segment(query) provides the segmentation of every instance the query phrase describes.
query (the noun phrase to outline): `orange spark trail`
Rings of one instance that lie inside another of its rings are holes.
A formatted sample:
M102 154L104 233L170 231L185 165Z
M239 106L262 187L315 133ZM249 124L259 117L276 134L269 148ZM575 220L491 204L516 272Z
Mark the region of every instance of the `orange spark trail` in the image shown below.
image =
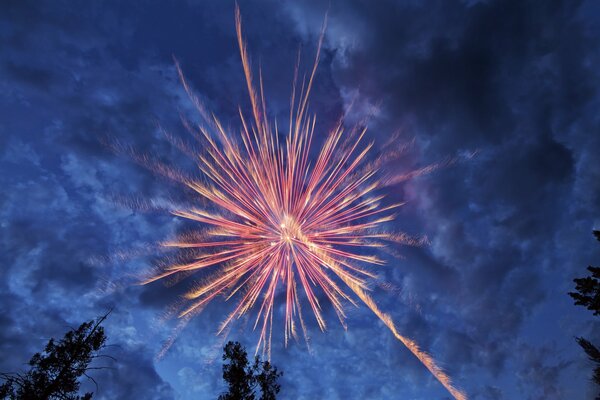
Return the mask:
M356 286L351 282L344 281L351 289L373 312L390 330L398 340L402 342L421 362L449 392L456 400L466 400L467 398L463 392L453 386L451 379L436 363L434 359L428 354L420 349L419 345L414 341L406 337L399 333L394 323L389 315L381 311L371 297L366 294L361 288Z
M347 302L357 306L357 296L423 364L456 399L466 399L465 395L453 386L449 377L414 341L400 334L390 317L381 310L367 293L369 279L377 277L366 266L385 264L378 256L365 254L390 244L421 245L426 239L413 239L402 233L389 233L382 228L394 218L393 210L404 204L383 205L384 196L377 192L384 187L433 170L434 166L383 180L376 180L376 173L382 162L368 162L368 154L373 144L363 144L365 129L354 128L347 133L341 119L330 132L315 157L310 156L317 117L308 113L308 101L320 56L324 29L321 34L314 63L307 80L305 76L298 87L298 65L295 70L287 135L281 144L278 125L266 119L267 111L261 74L256 91L250 61L242 34L240 13L236 5L236 33L252 111L252 118L247 120L240 108L241 131L237 139L227 132L218 119L207 111L192 91L176 62L176 67L184 88L203 120L197 127L184 120L184 125L205 151L197 154L184 146L182 142L167 135L185 154L193 156L206 180L195 180L161 164L155 165L146 157L136 156L136 161L186 187L205 200L207 209L190 207L173 211L174 215L199 223L208 228L200 233L183 235L162 245L191 251L194 257L186 262L181 259L144 280L144 284L167 278L185 277L205 269L217 270L185 295L188 302L178 315L185 320L180 327L218 296L239 301L220 326L219 333L229 329L232 323L253 310L257 310L254 325L260 332L258 347L270 356L276 293L284 293L284 339L298 338L298 324L306 339L307 331L301 305L306 300L320 329L325 331L326 325L319 293L329 301L344 327L346 316L343 305Z

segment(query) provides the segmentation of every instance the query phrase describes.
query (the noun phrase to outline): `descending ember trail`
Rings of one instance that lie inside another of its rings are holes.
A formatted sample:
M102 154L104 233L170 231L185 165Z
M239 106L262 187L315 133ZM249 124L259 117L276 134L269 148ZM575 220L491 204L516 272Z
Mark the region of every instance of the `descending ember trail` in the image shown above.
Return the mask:
M262 347L269 355L276 293L285 292L285 342L296 336L299 328L307 335L301 304L305 298L321 330L327 328L318 294L322 293L331 303L341 323L345 320L344 301L357 305L356 298L360 299L425 366L456 399L466 399L465 395L453 386L450 379L415 342L400 334L389 316L380 310L368 293L367 279L376 277L365 266L384 263L375 255L364 255L365 251L404 241L404 236L386 232L382 225L394 218L393 210L403 204L381 205L383 196L375 192L386 184L375 179L378 163L365 160L372 144L362 144L365 130L356 128L346 132L341 120L329 134L314 160L309 154L313 141L316 117L308 114L308 101L319 59L323 33L320 38L314 65L308 78L297 88L297 65L291 99L288 132L284 143L279 143L279 127L268 121L261 75L259 79L259 91L255 91L252 71L241 29L241 16L236 6L237 37L253 114L251 122L239 111L242 128L239 141L234 140L215 116L207 111L192 92L177 64L183 86L205 122L196 127L185 121L185 126L205 147L205 152L195 155L207 182L182 178L183 183L206 200L209 210L194 208L175 211L175 215L209 226L200 236L185 236L164 244L175 248L203 250L192 262L171 265L143 282L148 283L178 274L187 275L213 266L217 272L187 294L188 304L180 313L180 317L192 317L219 295L240 300L220 328L220 332L252 309L258 310L254 326L260 329L258 348Z

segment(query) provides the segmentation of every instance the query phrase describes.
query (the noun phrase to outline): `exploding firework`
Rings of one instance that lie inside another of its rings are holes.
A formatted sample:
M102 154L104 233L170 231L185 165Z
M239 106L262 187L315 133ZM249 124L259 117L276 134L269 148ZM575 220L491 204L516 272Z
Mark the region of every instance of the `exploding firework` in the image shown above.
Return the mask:
M216 117L208 112L191 90L177 63L177 68L184 88L202 116L203 122L196 127L184 120L184 125L203 144L204 152L193 155L206 179L189 179L155 166L158 171L182 183L205 200L206 209L191 208L174 211L177 216L200 223L205 228L201 233L184 235L163 245L197 252L192 262L178 262L145 279L144 284L170 277L187 276L201 270L211 269L216 271L184 296L188 301L178 315L185 320L196 314L218 296L239 300L218 331L223 332L234 321L256 309L254 328L260 331L258 347L270 354L270 350L276 294L285 293L284 336L286 345L290 338L297 338L299 330L307 338L307 333L302 304L307 303L321 330L326 328L321 301L325 298L331 303L341 323L345 326L344 302L358 305L358 297L425 366L456 399L466 399L465 395L453 386L450 379L415 342L400 334L390 317L381 311L369 294L368 281L377 276L367 269L371 265L382 265L383 261L375 255L364 255L370 251L375 253L387 243L420 244L418 240L384 230L385 223L394 219L394 210L403 204L382 205L384 196L377 192L383 187L430 171L434 166L408 174L380 180L375 176L383 158L368 162L367 156L373 144L364 143L365 129L357 127L346 130L341 119L329 133L322 146L311 154L317 117L308 113L308 101L319 59L323 32L320 37L314 64L308 78L298 85L298 63L295 70L286 138L280 143L280 127L268 120L261 75L256 91L250 61L242 34L240 13L236 6L236 23L237 37L252 110L252 119L247 119L240 109L241 130L236 140L222 125Z

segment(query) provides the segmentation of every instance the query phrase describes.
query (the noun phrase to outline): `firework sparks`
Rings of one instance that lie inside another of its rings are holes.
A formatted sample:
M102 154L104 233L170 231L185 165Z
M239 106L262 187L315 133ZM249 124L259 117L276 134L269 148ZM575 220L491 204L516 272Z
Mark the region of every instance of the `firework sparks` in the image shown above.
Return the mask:
M219 120L207 111L192 92L177 64L182 84L204 120L204 124L194 127L184 120L184 125L205 146L205 152L195 155L206 182L190 179L177 174L174 178L206 200L207 209L189 208L173 211L176 216L200 223L208 228L200 234L183 236L163 244L170 247L200 251L193 261L172 264L145 280L144 284L165 278L212 268L217 272L185 295L189 302L179 314L185 322L218 296L223 295L228 300L236 296L238 302L219 328L220 333L251 310L257 310L254 325L260 332L258 347L270 354L270 349L276 293L285 292L284 342L297 337L299 329L307 337L306 327L301 305L306 300L321 330L327 327L318 293L330 301L341 323L345 326L344 302L356 305L359 298L429 370L456 399L466 399L465 395L452 386L450 379L416 343L400 334L390 317L381 311L367 292L369 279L377 277L365 267L384 264L377 256L363 253L385 246L386 242L418 245L427 239L413 239L405 235L385 232L382 225L394 218L393 210L403 204L382 205L383 196L376 191L390 181L397 182L425 172L421 171L386 181L375 179L379 162L365 162L372 143L364 143L365 130L356 128L346 132L342 120L332 129L314 158L310 156L317 117L308 113L308 101L319 59L323 33L320 37L314 64L309 76L297 87L298 69L296 65L286 139L280 144L278 125L268 121L261 75L256 91L250 61L242 34L240 13L236 6L236 26L238 42L252 109L252 119L248 120L240 110L241 132L237 141L224 129Z

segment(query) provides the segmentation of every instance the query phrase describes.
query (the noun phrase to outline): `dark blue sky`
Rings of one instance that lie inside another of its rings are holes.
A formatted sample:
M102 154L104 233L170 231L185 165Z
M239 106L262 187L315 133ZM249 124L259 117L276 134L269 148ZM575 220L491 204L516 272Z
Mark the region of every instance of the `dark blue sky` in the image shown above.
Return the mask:
M573 339L578 334L600 343L598 323L566 295L588 264L600 263L600 248L590 232L600 227L600 120L599 73L600 7L596 1L315 1L240 1L246 34L255 63L261 62L273 115L285 115L296 52L302 46L305 67L310 62L324 14L329 8L329 23L312 103L324 131L354 98L357 114L374 112L368 135L380 146L396 132L402 140L416 140L411 155L399 169L418 166L478 150L477 157L389 190L390 197L409 201L397 217L397 228L430 237L430 246L397 249L405 257L382 268L381 275L392 285L374 290L376 298L405 333L433 354L472 399L592 399L591 365ZM0 3L0 371L16 371L50 338L113 307L107 327L115 368L97 373L100 399L214 399L222 389L219 353L223 341L214 334L230 304L214 303L184 329L163 361L152 360L177 323L162 317L185 287L135 286L131 277L149 267L156 257L148 247L182 228L181 221L167 214L120 206L121 200L180 201L179 189L108 149L104 138L116 139L170 162L180 157L157 129L157 123L180 135L179 113L194 115L177 79L172 57L176 55L193 87L227 126L236 127L236 104L248 107L234 32L233 1L142 2L6 1ZM444 399L446 392L367 308L349 311L348 332L331 319L326 334L312 327L312 354L300 343L283 348L281 336L274 339L272 361L284 370L281 399ZM242 323L228 337L252 347L256 336Z

